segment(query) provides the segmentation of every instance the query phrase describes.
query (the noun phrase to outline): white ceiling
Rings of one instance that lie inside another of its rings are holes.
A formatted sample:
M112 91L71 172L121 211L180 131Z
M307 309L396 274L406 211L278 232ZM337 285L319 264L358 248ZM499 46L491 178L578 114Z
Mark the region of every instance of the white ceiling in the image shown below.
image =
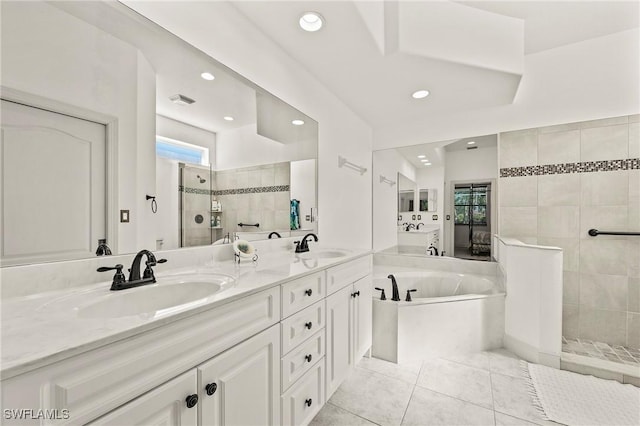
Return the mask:
M457 2L429 1L415 2L291 1L244 1L232 3L236 8L301 64L375 129L392 126L409 126L425 122L432 114L467 111L513 103L521 77L527 72L523 68L524 56L552 48L639 27L639 2L585 1L552 2L534 1L471 1ZM325 18L326 24L319 32L307 33L298 28L298 18L307 10L317 11ZM411 92L423 88L430 90L432 95L422 100L411 99Z
M467 150L468 147L473 146L479 149L488 148L497 146L497 134L487 135L460 139L428 143L397 148L396 151L401 155L418 170L444 166L446 156L445 152ZM431 164L427 166L423 163L421 158L417 157L424 154ZM471 141L475 141L472 146L467 143Z

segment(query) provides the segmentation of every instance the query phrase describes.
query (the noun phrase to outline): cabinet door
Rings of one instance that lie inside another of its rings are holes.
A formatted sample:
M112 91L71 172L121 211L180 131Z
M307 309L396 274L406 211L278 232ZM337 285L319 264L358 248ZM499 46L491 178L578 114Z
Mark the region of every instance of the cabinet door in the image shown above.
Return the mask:
M197 391L197 380L196 369L192 370L164 384L103 416L89 425L112 425L116 426L125 425L161 425L166 426L197 425L197 407L199 403L189 409L187 405L187 397L195 398Z
M234 347L198 367L198 382L201 399L199 406L202 425L264 426L269 425L280 425L280 406L279 402L280 388L280 341L279 324Z
M352 364L351 342L350 309L353 287L350 285L333 294L326 299L326 330L327 336L326 353L327 369L326 378L327 376L326 384L327 400L347 376Z
M354 366L368 350L371 346L372 342L372 286L371 274L354 283L354 294L357 295L353 300L352 322L353 326L353 343L354 347L353 352L354 358L353 360Z

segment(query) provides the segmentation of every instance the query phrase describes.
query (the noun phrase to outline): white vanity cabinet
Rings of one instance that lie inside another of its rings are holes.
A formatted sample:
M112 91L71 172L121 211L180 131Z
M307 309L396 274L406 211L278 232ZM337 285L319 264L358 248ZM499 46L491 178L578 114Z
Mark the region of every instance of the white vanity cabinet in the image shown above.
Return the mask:
M372 334L372 300L371 261L370 257L362 258L359 263L354 262L329 269L327 281L334 283L333 288L336 292L328 296L326 300L327 322L327 355L326 390L328 399L347 376L349 372L367 351L371 348Z
M181 375L145 394L89 424L91 426L118 426L127 425L164 426L168 425L197 426L198 411L197 378L195 369Z
M281 377L281 394L282 425L301 426L308 424L323 406L325 401L325 328L326 320L325 301L326 289L325 270L281 285L282 303L281 338L282 342Z
M198 408L202 425L251 425L276 426L280 424L280 345L280 332L277 324L269 329L234 347L197 367L199 397Z

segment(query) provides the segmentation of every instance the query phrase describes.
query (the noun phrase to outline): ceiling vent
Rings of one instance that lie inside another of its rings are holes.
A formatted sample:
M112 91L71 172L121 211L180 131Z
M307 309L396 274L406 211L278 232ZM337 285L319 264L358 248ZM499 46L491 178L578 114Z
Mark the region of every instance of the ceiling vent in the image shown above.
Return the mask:
M196 101L186 96L179 94L177 94L172 96L169 99L174 103L180 105L190 105L196 102Z

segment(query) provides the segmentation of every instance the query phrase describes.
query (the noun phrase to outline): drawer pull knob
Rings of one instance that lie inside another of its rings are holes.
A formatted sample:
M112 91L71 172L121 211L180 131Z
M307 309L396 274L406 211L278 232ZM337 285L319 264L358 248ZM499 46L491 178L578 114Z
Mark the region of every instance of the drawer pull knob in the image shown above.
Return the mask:
M311 362L312 359L312 355L310 354L306 355L305 354L305 359L307 362Z
M205 388L207 395L211 396L212 395L217 391L217 384L215 383L210 383L205 386Z
M310 407L312 404L312 400L313 399L309 398L305 400L305 403L307 407Z
M192 408L197 405L198 399L198 395L196 394L191 394L193 395L189 395L186 399L186 402L187 408Z
M305 322L305 327L310 330L312 327L312 322L307 322L306 324Z
M307 289L305 292L305 293L307 296L311 296L312 294L312 289Z

